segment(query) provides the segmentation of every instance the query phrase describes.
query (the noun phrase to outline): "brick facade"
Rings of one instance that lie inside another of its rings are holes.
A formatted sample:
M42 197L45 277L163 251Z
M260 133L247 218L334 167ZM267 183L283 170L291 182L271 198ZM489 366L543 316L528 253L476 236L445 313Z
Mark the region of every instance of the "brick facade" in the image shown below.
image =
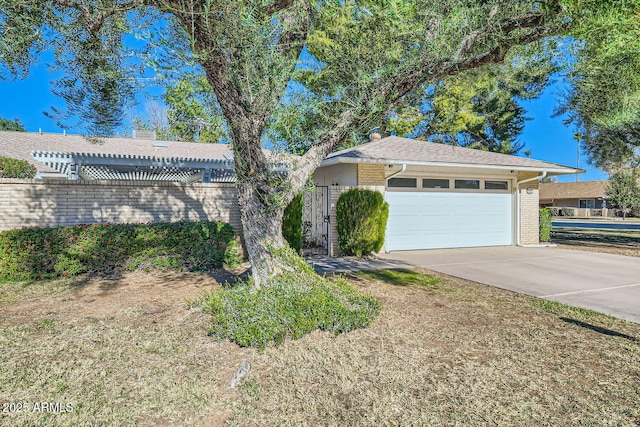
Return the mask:
M534 180L520 185L519 195L520 201L519 211L520 219L520 245L535 245L539 244L539 185L538 180ZM532 173L527 174L521 173L518 177L518 181L534 177L538 174Z
M241 237L241 223L236 190L233 184L210 184L148 183L132 181L50 181L6 179L0 179L0 231L31 226L52 226L91 223L133 223L189 220L190 221L212 220L226 222L233 226Z
M385 186L385 172L384 165L380 164L357 164L357 182L359 187L364 186Z

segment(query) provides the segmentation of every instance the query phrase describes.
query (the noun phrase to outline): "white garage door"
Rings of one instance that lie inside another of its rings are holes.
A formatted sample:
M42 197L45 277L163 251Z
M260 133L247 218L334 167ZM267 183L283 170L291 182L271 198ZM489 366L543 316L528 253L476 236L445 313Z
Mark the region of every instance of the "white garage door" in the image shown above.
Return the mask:
M385 247L387 251L425 249L511 245L513 243L512 234L512 194L445 192L385 192L385 198L389 204L389 216L386 233Z

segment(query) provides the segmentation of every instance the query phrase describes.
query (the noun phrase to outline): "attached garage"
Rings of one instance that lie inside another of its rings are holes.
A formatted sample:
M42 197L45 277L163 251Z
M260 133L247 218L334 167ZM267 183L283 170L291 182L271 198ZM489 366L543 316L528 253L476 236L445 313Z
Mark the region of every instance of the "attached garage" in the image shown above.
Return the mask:
M385 198L389 205L389 216L386 233L385 248L388 251L465 247L513 245L513 235L513 198L511 194L490 193L444 192L427 192L385 191Z

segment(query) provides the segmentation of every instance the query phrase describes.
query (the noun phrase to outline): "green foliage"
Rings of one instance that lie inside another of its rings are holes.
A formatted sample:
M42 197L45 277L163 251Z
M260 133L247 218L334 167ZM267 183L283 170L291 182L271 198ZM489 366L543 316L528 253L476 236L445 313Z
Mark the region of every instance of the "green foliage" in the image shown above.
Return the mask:
M0 118L0 131L16 131L25 132L26 130L18 118L14 118L14 120L5 119L1 117Z
M298 193L284 210L282 229L283 236L291 248L297 252L300 252L302 245L302 217L304 201L302 193Z
M0 178L9 178L30 179L34 178L37 172L36 168L27 161L0 156Z
M568 114L567 122L576 125L585 135L583 148L596 166L608 170L624 165L635 157L635 150L640 144L640 55L640 27L638 17L640 10L640 0L620 2L568 2L569 11L576 17L571 33L577 42L573 44L573 54L576 59L568 74L572 86L557 114Z
M385 233L388 216L388 205L384 200L382 195L378 192L370 190L356 188L341 194L336 205L336 216L339 244L340 250L346 254L360 257L380 250L384 242Z
M607 187L606 192L608 198L607 202L610 206L614 206L622 209L623 218L625 218L630 208L639 204L640 204L640 187L637 174L624 170L613 175L610 179Z
M177 222L171 223L127 224L101 224L19 229L0 233L0 281L15 281L44 279L70 276L83 273L109 274L127 269L132 270L143 264L158 268L197 271L206 271L238 262L237 245L233 228L226 224L217 222Z
M554 48L546 43L538 43L533 46L516 48L503 64L487 66L449 77L433 87L425 88L405 98L405 103L388 116L380 129L382 133L427 140L495 152L515 154L524 146L516 140L523 130L527 118L525 109L520 105L519 100L537 98L548 83L550 75L557 70L554 60Z
M190 142L219 143L224 139L228 139L224 118L213 92L204 75L186 74L177 81L168 83L165 88L164 99L165 108L153 103L148 104L146 117L140 117L133 119L133 126L137 129L154 130L158 138L164 140L173 140Z
M539 238L540 242L550 242L551 238L552 222L552 214L551 209L547 208L539 208Z
M304 266L294 272L288 272L275 278L257 290L252 290L250 284L244 283L229 289L215 291L207 295L203 301L203 311L212 315L213 320L209 333L218 339L228 339L242 346L264 348L270 344L280 344L288 337L298 339L317 329L337 334L369 326L380 311L380 303L373 297L361 294L358 290L348 285L344 279L329 280L315 274L309 267Z

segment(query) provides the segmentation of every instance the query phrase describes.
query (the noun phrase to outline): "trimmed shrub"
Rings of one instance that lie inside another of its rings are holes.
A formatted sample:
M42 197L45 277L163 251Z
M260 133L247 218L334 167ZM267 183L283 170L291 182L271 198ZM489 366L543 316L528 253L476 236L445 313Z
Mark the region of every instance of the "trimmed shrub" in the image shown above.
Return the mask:
M539 208L539 240L542 242L551 242L552 220L552 214L551 209L547 208Z
M634 206L631 208L630 215L637 218L640 217L640 206Z
M298 252L300 252L302 245L302 222L303 206L304 202L302 192L294 197L290 204L285 208L283 218L282 230L283 236L291 248Z
M555 207L550 207L551 214L553 217L557 217L561 216L561 208Z
M362 256L377 252L382 248L388 216L388 205L379 192L363 189L352 189L340 195L336 207L336 216L338 236L340 250L347 255Z
M227 224L216 222L176 222L170 223L127 224L98 224L12 230L0 233L0 281L13 281L32 280L71 276L83 273L110 274L126 270L133 270L143 264L147 267L195 271L206 271L239 262L234 229Z
M561 208L561 215L567 217L575 217L577 214L577 209L575 208Z
M374 297L361 294L357 289L349 286L344 279L329 280L318 275L298 256L299 261L295 261L295 272L287 272L273 279L257 290L252 290L249 283L243 283L228 289L216 290L204 297L202 304L203 311L212 315L212 324L208 332L217 339L228 339L244 347L253 347L264 348L270 344L281 344L287 337L298 339L317 329L337 334L369 326L379 313L381 305ZM291 249L287 249L289 259L295 256Z
M30 179L34 178L37 172L35 167L26 161L0 156L0 178L9 178Z

